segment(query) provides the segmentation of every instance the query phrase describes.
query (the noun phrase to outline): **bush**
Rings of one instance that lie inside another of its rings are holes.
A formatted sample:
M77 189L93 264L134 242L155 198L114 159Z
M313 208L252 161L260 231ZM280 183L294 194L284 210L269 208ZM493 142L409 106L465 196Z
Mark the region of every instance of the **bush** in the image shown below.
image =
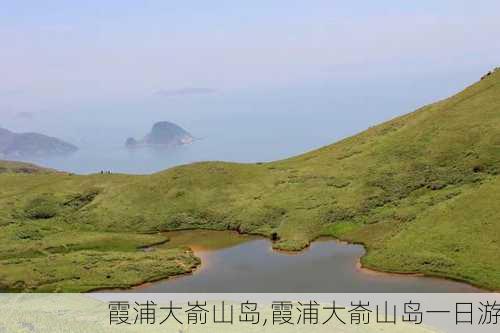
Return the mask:
M42 239L42 237L41 233L37 230L19 230L15 235L17 239L22 240L38 240Z
M25 212L28 218L33 219L47 219L55 217L58 214L59 208L58 202L54 198L50 196L41 196L33 199L28 202L25 208Z
M184 229L203 228L207 227L214 228L226 228L226 216L210 210L191 210L187 212L176 213L168 217L166 221L158 226L159 230L162 231L176 229Z
M351 220L352 219L356 216L356 212L352 208L336 207L332 209L331 209L324 214L322 220L326 223L333 223L341 221Z
M335 177L330 177L326 183L327 186L339 188L343 188L350 185L350 182L346 180L339 179Z

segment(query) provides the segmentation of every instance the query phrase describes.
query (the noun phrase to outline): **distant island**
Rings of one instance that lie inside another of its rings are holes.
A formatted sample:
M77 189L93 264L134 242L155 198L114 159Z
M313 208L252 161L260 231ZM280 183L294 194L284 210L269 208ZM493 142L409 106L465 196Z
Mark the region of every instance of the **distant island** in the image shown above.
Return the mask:
M79 149L75 146L56 138L37 133L16 133L0 127L0 158L13 158L36 157L58 156L71 154Z
M192 143L194 139L192 135L181 127L171 122L166 121L162 121L154 124L150 132L143 139L139 140L130 137L126 140L125 145L130 148L142 146L175 146L187 144Z

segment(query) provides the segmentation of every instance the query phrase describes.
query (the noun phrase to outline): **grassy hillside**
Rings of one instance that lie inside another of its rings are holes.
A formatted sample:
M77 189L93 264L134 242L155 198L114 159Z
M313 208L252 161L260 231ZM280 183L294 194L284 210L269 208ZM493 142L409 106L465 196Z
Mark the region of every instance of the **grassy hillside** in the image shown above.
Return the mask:
M46 173L56 173L57 171L45 168L40 167L29 163L18 162L8 161L0 161L0 174L5 173L13 173L32 174L37 173L35 174Z
M127 285L187 271L196 264L196 259L186 249L175 249L167 256L138 251L139 247L165 240L158 231L196 228L231 229L278 238L275 248L299 251L317 237L327 235L365 244L369 252L362 262L367 267L396 272L418 272L464 280L487 288L500 289L500 212L500 71L496 71L459 94L367 130L360 134L303 155L271 163L247 164L208 162L178 167L147 176L99 175L81 176L51 172L33 174L6 172L0 174L0 284L27 290L85 290L102 286L102 275L111 275L106 285ZM56 257L57 267L47 268L49 256ZM127 278L114 277L117 270ZM158 269L142 273L145 267Z

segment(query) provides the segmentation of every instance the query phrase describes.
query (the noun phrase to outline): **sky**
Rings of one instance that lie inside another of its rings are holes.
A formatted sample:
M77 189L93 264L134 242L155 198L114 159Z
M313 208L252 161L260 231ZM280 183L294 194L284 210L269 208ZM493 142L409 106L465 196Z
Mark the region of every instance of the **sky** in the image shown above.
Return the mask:
M101 1L5 0L0 8L0 124L18 130L38 130L70 137L78 126L90 125L100 116L104 124L113 119L137 119L145 125L159 117L191 124L224 115L257 114L318 113L342 109L364 119L369 123L383 120L446 96L477 80L484 72L500 64L499 0L421 0L417 1L277 0L148 1L116 0ZM352 127L345 134L359 129ZM132 129L134 120L126 126Z

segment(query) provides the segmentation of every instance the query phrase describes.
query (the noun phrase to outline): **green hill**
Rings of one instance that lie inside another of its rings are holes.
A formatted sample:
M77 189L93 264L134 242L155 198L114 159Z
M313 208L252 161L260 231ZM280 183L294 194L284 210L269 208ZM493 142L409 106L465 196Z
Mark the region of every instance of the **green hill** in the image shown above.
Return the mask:
M21 162L8 161L4 161L0 160L0 174L5 173L14 173L33 174L46 173L44 174L51 173L56 173L57 171L45 168L40 167L33 164Z
M496 70L459 94L385 123L329 146L295 157L270 163L244 164L217 162L198 163L174 168L148 176L106 175L79 176L59 173L38 174L0 173L0 284L6 287L27 290L87 290L105 286L125 286L188 271L198 263L189 250L174 249L164 256L158 251L150 253L136 250L141 246L166 241L157 231L198 228L231 229L277 238L276 249L301 250L317 237L327 235L365 244L369 253L361 260L365 266L390 272L416 272L462 280L491 289L500 289L500 176L500 71ZM52 258L56 264L46 265Z

